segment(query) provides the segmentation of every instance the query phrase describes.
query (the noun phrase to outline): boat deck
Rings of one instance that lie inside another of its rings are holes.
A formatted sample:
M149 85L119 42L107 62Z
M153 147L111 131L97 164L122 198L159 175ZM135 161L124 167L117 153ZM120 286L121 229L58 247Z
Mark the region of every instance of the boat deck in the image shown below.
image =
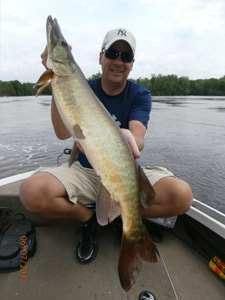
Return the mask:
M207 259L191 248L188 244L177 237L173 231L163 230L163 239L161 243L156 243L161 256L157 263L151 264L144 262L136 282L128 293L123 290L120 285L117 269L120 247L120 242L117 236L107 227L102 228L98 236L99 253L94 261L86 265L79 264L75 257L75 248L79 238L76 234L79 224L73 221L58 220L48 225L36 227L37 250L34 256L27 261L27 283L20 283L20 272L0 273L0 299L30 299L34 300L44 299L67 300L74 299L78 300L91 299L100 300L121 299L137 300L141 292L145 290L150 291L155 295L157 300L181 300L200 299L209 300L214 299L223 300L225 293L225 282L209 269ZM45 220L26 211L20 202L18 195L20 181L0 187L0 206L6 206L12 208L14 213L21 212L34 224L43 224Z

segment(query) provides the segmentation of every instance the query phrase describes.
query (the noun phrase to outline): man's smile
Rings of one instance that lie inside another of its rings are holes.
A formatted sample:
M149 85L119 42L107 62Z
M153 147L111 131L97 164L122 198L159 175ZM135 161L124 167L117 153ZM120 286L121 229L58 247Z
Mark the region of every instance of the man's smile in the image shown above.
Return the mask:
M123 73L123 70L114 68L109 69L112 71L110 72L121 74L119 73Z

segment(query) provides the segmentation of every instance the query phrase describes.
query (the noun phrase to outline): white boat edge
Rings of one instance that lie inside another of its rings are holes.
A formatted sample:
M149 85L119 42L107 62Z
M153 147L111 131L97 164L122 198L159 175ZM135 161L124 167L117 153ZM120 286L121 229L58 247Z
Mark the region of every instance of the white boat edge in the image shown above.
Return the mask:
M225 239L225 214L224 214L213 208L201 202L198 200L194 199L193 202L192 206L190 208L186 213L186 214L205 226L220 236L224 239ZM194 207L195 203L200 203L198 202L202 203L200 204L207 209L207 212L204 212L198 208ZM215 213L220 216L221 221L219 221L210 215L215 215Z
M186 213L189 216L205 226L220 236L225 239L225 214L211 207L196 199L194 199L193 202L192 206L190 208ZM27 178L32 175L36 171L30 171L28 172L27 172L0 179L0 187Z
M19 174L4 178L0 179L0 187L14 182L25 179L26 178L27 178L32 175L35 171L31 171L27 172Z

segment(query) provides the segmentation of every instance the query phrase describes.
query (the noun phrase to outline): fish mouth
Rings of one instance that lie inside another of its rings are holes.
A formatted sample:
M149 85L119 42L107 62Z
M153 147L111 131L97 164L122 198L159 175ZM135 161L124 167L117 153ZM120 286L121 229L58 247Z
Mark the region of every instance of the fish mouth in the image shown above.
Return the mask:
M49 53L51 53L56 46L60 43L64 46L68 46L68 45L65 39L62 34L60 27L56 18L54 19L53 20L52 16L48 16L47 21L46 28L47 38L47 42Z
M63 69L62 65L69 65L71 66L67 69L73 70L74 59L70 50L69 46L67 42L63 36L59 25L57 19L53 19L51 15L49 16L48 16L46 25L47 45L48 50L47 67L52 70L53 70L54 73L58 75L66 74L68 73L65 68Z

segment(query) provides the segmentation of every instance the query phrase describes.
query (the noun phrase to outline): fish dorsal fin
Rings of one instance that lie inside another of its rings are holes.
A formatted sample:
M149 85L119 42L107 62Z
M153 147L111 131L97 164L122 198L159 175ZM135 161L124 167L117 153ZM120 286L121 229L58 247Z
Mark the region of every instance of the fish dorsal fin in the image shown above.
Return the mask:
M147 207L151 205L153 201L155 196L155 192L148 178L141 167L136 162L136 164L138 171L139 182L140 194L140 200L143 207Z
M75 124L73 127L74 137L77 139L84 139L85 137L81 128L79 125L80 124Z
M72 148L69 161L68 164L68 165L70 168L73 163L78 157L79 151L79 147L78 149L77 144L78 143L74 142L73 148Z
M117 217L121 214L121 212L119 204L112 199L110 194L107 189L102 185L104 184L100 184L99 196L98 197L96 204L96 211L97 219L98 223L102 226L106 225L110 222L111 222Z

